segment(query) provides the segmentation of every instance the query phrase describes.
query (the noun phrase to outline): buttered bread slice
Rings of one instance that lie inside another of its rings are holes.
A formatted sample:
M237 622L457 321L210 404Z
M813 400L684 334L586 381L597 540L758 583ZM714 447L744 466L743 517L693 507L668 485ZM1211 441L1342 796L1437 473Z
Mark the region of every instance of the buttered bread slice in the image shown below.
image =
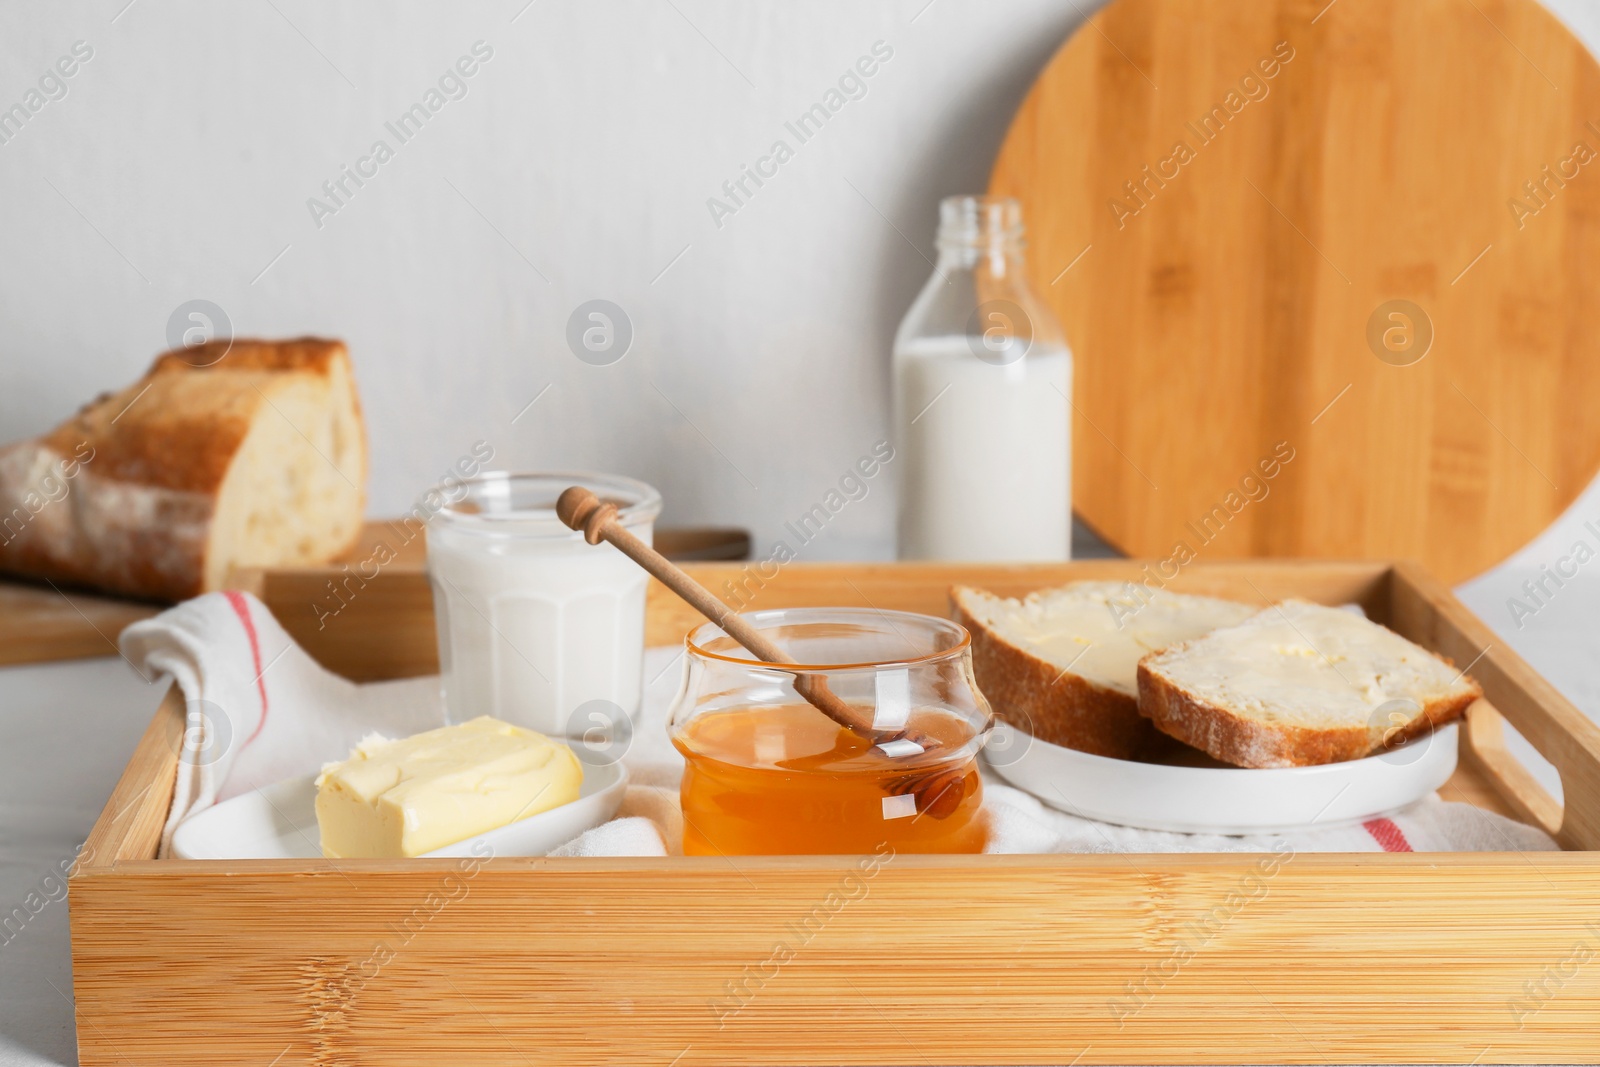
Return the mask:
M1142 656L1248 618L1256 609L1233 601L1173 593L1127 582L1083 581L1033 593L1021 600L1002 598L978 589L958 586L950 592L957 620L972 633L974 674L978 685L1001 719L1041 740L1100 755L1128 759L1145 753L1162 738L1137 709L1137 666Z
M1139 711L1160 730L1227 763L1245 767L1282 767L1320 764L1365 757L1459 717L1482 692L1477 684L1443 659L1354 612L1291 599L1232 626L1145 657L1138 665Z

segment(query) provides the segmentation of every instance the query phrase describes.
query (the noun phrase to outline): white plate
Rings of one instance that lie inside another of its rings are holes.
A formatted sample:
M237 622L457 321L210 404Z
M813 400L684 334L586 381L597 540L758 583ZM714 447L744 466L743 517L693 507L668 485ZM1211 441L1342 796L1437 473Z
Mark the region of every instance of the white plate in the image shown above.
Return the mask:
M321 858L320 839L314 808L315 777L285 781L234 797L201 811L180 824L173 835L173 854L180 859L260 859ZM429 857L483 856L482 847L472 851L480 841L488 846L494 856L541 856L611 818L622 800L629 777L621 763L604 766L585 765L579 797L572 802L425 854Z
M1391 752L1358 760L1306 767L1257 769L1178 766L1119 760L1077 751L1038 740L1004 723L997 723L985 752L986 763L1006 782L1069 814L1114 824L1154 830L1191 833L1248 834L1334 827L1392 813L1431 794L1449 779L1457 763L1458 727L1453 723Z

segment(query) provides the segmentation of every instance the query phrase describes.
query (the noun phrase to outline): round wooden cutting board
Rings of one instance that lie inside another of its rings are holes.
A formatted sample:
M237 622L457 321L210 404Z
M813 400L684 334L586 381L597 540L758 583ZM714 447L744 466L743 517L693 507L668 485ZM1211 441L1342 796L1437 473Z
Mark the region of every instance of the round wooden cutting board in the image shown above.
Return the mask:
M1060 314L1076 357L1073 495L1079 515L1123 552L1167 560L1251 556L1414 557L1452 583L1481 572L1529 541L1564 510L1600 469L1600 70L1581 43L1534 0L1116 0L1075 33L1042 74L1010 128L990 188L1023 201L1032 279Z

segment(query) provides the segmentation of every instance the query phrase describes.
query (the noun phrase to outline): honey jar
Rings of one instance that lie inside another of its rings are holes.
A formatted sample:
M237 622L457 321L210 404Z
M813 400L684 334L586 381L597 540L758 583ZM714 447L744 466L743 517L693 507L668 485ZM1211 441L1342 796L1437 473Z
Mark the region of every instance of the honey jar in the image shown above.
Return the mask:
M714 624L704 624L687 636L684 675L668 721L672 742L687 760L681 786L686 855L866 854L888 846L898 853L981 852L985 835L979 813L983 796L976 759L992 725L992 712L973 681L969 636L962 626L936 617L868 609L808 608L752 612L743 616L796 662L780 665L755 659ZM866 729L848 729L808 702L795 686L822 683L857 712Z

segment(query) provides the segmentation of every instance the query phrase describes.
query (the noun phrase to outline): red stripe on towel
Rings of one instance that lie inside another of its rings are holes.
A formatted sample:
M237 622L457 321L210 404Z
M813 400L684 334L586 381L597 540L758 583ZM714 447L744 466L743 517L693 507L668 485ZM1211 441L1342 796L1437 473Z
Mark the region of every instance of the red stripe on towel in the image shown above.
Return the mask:
M248 603L243 594L237 591L224 591L225 596L241 621L249 642L261 704L261 714L257 727L244 744L248 745L258 737L267 720L268 702L258 636L251 617Z
M1386 852L1413 852L1412 848L1401 829L1389 818L1379 818L1365 822L1363 826Z

